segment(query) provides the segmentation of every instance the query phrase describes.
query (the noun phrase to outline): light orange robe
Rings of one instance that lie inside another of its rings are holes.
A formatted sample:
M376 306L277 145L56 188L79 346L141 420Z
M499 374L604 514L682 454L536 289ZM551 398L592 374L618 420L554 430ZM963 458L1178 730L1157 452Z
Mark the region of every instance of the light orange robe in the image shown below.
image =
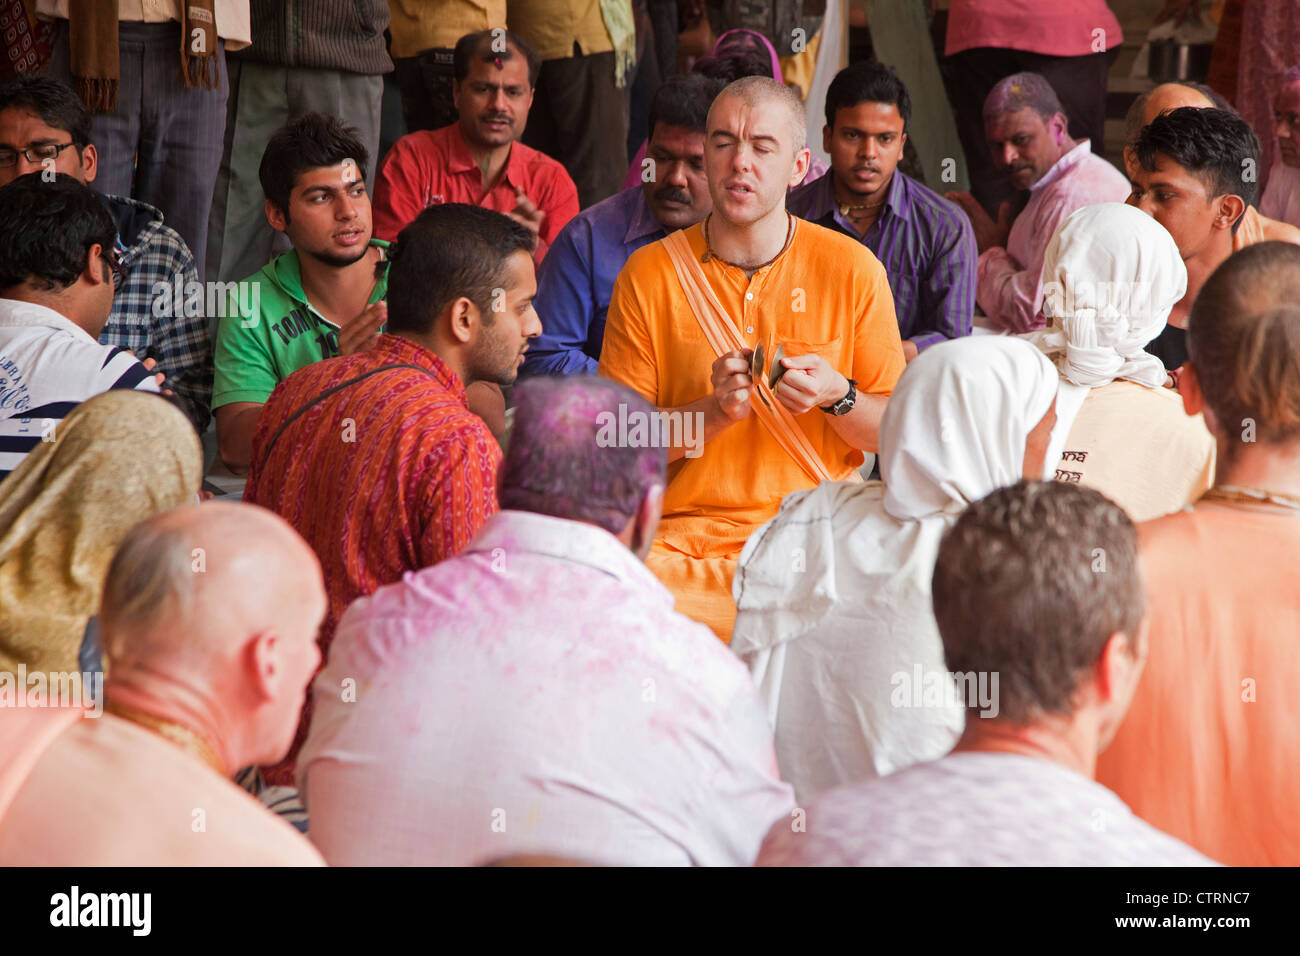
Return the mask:
M303 835L193 755L151 731L107 713L97 718L73 709L0 707L0 866L322 866L324 861Z
M1300 865L1300 826L1295 819L1300 800L1300 766L1296 743L1300 720L1300 579L1300 514L1280 514L1253 507L1205 501L1188 510L1142 524L1139 529L1150 610L1150 655L1131 706L1114 741L1098 760L1096 779L1119 795L1140 817L1216 860L1229 865Z
M701 265L707 280L746 343L784 343L790 356L815 353L857 384L859 392L888 396L906 364L884 266L859 241L799 219L790 247L775 262L747 278L744 271L714 258ZM776 513L783 496L815 484L753 414L710 440L699 457L681 459L670 466L661 525L647 564L674 594L677 610L710 626L722 640L729 642L736 612L730 589L736 562L748 536ZM661 241L634 252L615 282L601 354L600 374L624 383L661 408L680 407L711 394L711 369L716 356L691 310ZM864 460L861 452L847 444L831 426L829 415L815 409L795 419L834 479L847 479ZM685 231L694 254L701 259L707 249L700 224Z

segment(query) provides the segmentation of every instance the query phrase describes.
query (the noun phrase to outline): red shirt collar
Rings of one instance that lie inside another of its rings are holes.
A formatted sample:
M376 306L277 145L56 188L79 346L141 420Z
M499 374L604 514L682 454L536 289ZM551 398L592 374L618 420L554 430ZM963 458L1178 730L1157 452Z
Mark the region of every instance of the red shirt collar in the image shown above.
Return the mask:
M464 173L472 170L479 173L479 167L471 155L458 121L447 128L450 132L448 145L449 171L453 173ZM522 186L522 161L518 142L513 142L501 179L497 185L508 183L512 188L517 185Z
M403 336L385 333L380 335L374 347L374 351L383 358L382 364L413 364L429 370L441 386L451 393L462 403L466 403L466 389L460 377L435 352Z

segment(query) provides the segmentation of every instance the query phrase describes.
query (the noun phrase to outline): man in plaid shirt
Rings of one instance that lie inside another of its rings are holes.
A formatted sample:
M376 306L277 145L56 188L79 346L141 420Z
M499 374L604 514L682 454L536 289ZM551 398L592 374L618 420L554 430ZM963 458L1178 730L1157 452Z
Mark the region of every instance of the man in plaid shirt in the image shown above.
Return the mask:
M101 194L101 199L115 221L118 232L116 256L127 277L114 297L112 312L99 339L102 344L126 347L148 367L165 373L165 383L200 434L208 426L213 370L206 304L192 254L178 234L164 223L162 211L136 200ZM0 187L29 172L65 173L89 185L97 172L97 153L90 140L91 116L80 99L66 83L46 77L23 77L0 85Z

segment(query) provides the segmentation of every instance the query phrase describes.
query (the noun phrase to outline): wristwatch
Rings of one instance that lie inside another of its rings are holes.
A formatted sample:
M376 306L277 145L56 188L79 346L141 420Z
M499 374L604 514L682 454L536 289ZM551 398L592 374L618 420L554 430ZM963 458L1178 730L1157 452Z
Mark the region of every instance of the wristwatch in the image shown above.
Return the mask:
M836 402L828 406L820 406L822 411L832 415L839 416L847 414L854 406L856 398L856 381L852 379L848 379L848 391L846 395Z

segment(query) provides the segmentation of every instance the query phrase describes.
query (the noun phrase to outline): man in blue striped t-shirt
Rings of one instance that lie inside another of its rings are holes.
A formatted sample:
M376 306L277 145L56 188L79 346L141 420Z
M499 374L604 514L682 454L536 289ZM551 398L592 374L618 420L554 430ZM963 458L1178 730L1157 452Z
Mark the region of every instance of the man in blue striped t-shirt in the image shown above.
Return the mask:
M122 387L157 392L162 379L124 349L99 344L97 338L111 313L118 270L114 250L117 230L113 219L93 191L66 174L29 173L0 189L0 294L0 481L7 477L40 442L57 440L57 425L77 404L99 393Z
M905 356L909 362L924 348L944 340L970 334L975 298L978 251L970 221L959 207L897 169L911 112L910 96L894 69L868 59L845 68L833 80L826 93L823 147L831 157L831 167L822 177L792 192L786 205L793 214L856 238L873 252L885 268L893 295Z

